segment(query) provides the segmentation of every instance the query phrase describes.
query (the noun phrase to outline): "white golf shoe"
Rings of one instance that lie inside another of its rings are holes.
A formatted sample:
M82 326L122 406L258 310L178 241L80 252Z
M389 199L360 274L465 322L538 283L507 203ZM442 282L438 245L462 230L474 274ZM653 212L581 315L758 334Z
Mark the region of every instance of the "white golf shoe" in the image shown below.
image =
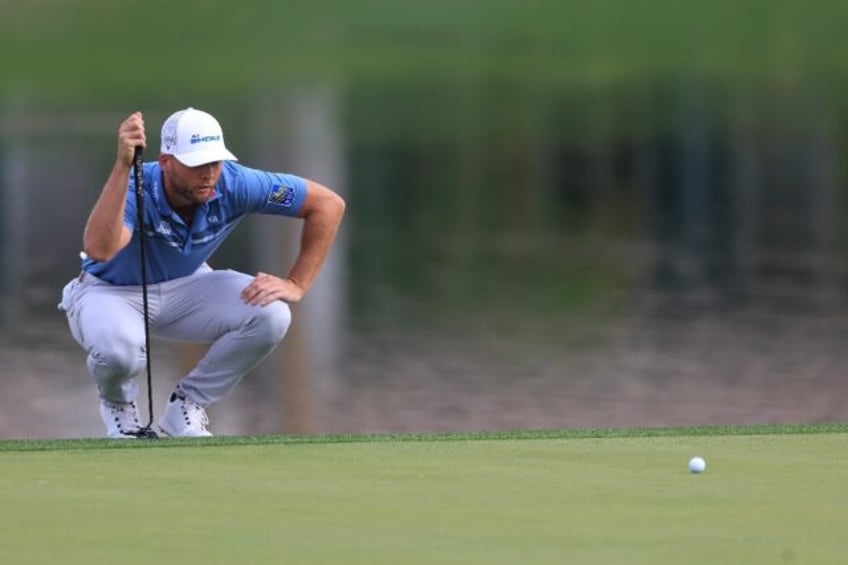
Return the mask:
M136 438L141 426L138 410L135 402L127 403L117 403L101 399L100 402L100 414L103 421L106 426L107 433L107 437L111 438L132 439Z
M208 437L213 435L207 428L209 421L204 408L190 399L180 397L173 392L158 425L164 434L173 437Z

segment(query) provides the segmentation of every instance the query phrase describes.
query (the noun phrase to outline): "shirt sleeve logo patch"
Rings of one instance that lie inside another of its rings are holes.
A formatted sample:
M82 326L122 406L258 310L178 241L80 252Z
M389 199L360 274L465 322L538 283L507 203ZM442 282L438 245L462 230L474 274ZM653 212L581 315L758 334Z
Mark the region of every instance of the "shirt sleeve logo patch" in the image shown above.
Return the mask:
M280 205L287 208L293 206L295 195L295 191L290 187L279 185L274 185L268 197L268 202L271 203Z

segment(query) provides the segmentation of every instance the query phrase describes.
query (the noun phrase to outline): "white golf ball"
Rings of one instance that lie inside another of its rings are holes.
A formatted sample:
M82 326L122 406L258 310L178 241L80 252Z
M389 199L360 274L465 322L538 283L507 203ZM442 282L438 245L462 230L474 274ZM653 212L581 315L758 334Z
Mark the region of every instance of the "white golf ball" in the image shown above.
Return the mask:
M701 457L696 456L690 459L689 466L690 472L695 473L700 473L704 472L706 468L706 464L705 460Z

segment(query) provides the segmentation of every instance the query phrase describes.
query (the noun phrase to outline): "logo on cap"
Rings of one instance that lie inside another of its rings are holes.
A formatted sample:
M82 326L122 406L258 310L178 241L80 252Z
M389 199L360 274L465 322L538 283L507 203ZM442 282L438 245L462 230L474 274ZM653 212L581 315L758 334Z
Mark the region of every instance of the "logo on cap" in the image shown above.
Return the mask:
M168 151L177 146L178 139L177 134L177 129L176 124L166 124L166 125L163 131L162 142L164 148Z
M201 136L196 133L191 136L190 143L193 144L207 142L219 141L222 137L219 135L215 135Z

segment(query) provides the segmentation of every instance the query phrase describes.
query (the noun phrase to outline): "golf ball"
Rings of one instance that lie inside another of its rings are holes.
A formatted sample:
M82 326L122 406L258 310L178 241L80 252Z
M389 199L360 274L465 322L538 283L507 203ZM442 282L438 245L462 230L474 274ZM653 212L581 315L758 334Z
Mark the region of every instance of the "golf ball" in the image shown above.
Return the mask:
M690 459L689 466L690 472L695 473L700 473L704 472L706 468L706 464L705 460L701 457L696 456Z

